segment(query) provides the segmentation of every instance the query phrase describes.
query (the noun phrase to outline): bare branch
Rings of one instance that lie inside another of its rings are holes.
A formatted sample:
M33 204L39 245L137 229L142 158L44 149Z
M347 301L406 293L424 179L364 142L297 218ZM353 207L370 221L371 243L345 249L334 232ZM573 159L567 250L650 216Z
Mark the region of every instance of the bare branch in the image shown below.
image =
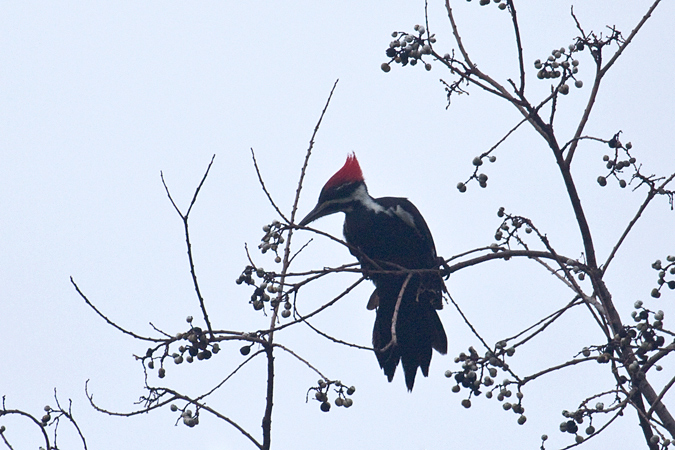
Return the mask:
M317 374L324 380L328 380L328 378L324 375L313 365L304 358L300 356L292 350L280 344L276 343L275 342L274 346L280 348L295 357L299 361L305 364L309 368Z
M549 367L538 372L534 374L524 377L521 382L521 386L545 374L567 367L575 365L581 363L591 361L595 361L599 358L596 356L592 356L576 359L570 360L566 362L553 366Z
M569 166L572 160L578 143L577 139L581 136L590 116L591 111L594 105L602 78L613 65L626 48L632 41L638 32L650 17L661 0L655 0L647 12L625 40L607 63L603 67L600 59L596 60L596 73L595 78L587 104L574 136L574 139L565 159L566 164ZM579 23L572 10L572 14L579 30L585 36Z
M197 197L208 175L214 161L216 155L214 154L199 184L196 189L190 204L186 213L184 215L174 201L171 195L168 187L164 179L163 173L160 172L162 183L169 198L172 204L184 223L184 232L186 240L187 250L191 274L195 291L197 295L200 307L202 311L203 317L211 336L213 336L213 330L206 309L205 302L201 293L195 269L191 243L190 239L188 221L189 215L197 199Z
M650 189L645 200L640 207L635 215L626 228L615 246L614 246L601 270L603 274L606 272L607 268L625 239L648 205L658 192L659 189L663 189L667 184L675 178L675 174L671 174L657 189Z
M50 444L50 440L45 428L39 420L32 415L28 413L21 410L15 409L6 409L5 404L5 396L3 396L3 402L2 409L0 409L0 417L4 416L15 415L25 417L35 424L42 434L45 444L48 449L52 448ZM4 433L0 433L0 435L7 446L11 449L12 447L9 442L5 437Z
M368 347L356 344L341 340L330 335L322 331L311 324L305 320L304 322L307 326L318 334L331 341L335 343L363 350L374 351L373 347Z
M391 331L391 342L379 351L384 351L391 346L397 345L397 333L396 331L399 311L403 296L409 282L412 277L412 273L409 273L403 283L399 292L397 300L392 318Z
M492 349L477 331L465 315L459 306L448 292L447 294L450 301L459 313L464 321L470 329L474 335L478 338L486 349L486 350L491 351Z
M154 342L163 342L163 339L152 338L139 335L133 332L127 330L118 325L106 316L95 307L87 297L80 289L71 275L70 280L80 297L86 302L86 304L90 307L102 318L110 325L123 333L133 337L140 340Z
M524 61L522 44L521 40L519 27L518 23L516 10L512 0L507 0L507 6L511 16L514 29L514 33L516 42L518 58L520 77L520 85L517 91L521 99L524 95L525 85L525 76Z
M288 220L282 212L278 207L274 201L271 195L267 189L263 180L255 155L253 148L251 148L251 153L254 165L255 170L260 184L263 191L267 197L270 203L273 207L279 216L287 223L289 222Z

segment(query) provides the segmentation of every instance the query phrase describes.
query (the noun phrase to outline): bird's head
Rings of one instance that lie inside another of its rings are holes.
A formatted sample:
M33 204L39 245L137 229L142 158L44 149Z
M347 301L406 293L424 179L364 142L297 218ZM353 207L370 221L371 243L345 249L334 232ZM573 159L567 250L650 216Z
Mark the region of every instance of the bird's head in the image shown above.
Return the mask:
M338 212L344 212L349 210L358 196L367 194L361 169L355 155L353 153L348 156L344 166L327 181L322 190L316 206L298 225L305 226L318 218Z

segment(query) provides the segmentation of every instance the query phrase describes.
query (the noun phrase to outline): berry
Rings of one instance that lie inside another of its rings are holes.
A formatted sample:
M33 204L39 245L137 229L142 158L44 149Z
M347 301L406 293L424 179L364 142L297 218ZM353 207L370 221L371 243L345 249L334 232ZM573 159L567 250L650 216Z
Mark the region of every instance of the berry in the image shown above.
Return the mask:
M321 411L326 412L327 412L330 410L331 404L327 401L323 401L325 402L322 402L320 407Z
M603 176L599 176L597 179L598 184L603 187L606 186L607 182L606 178Z
M573 434L577 432L578 431L578 427L574 420L570 420L565 423L566 427L566 431Z

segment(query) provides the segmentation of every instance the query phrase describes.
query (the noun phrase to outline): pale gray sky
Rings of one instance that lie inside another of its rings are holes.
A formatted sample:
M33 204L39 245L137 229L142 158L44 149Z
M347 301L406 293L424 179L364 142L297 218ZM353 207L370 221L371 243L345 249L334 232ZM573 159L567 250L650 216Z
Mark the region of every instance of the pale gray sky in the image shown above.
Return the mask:
M254 146L268 186L280 206L289 209L307 143L334 80L341 79L319 134L300 206L302 215L312 207L324 182L342 165L347 152L356 151L372 195L407 196L420 208L432 230L439 254L446 257L492 242L499 206L533 219L563 255L581 257L580 240L551 155L531 130L523 128L504 144L485 171L490 177L487 191L472 185L465 195L454 188L472 172L471 158L489 148L520 119L515 109L471 87L469 96L456 97L447 112L440 78L453 79L438 63L430 73L419 67L395 67L387 75L380 70L392 30L407 31L424 20L424 2L414 2L84 2L1 2L0 28L0 335L3 343L0 387L9 407L39 413L57 387L62 401L73 398L73 411L92 449L180 448L241 449L250 445L236 430L205 414L196 429L173 425L176 416L167 410L131 419L108 418L91 410L84 395L85 379L100 406L127 412L142 393L143 371L131 354L144 354L145 346L108 327L81 301L68 281L72 275L92 301L120 325L150 335L149 321L172 334L186 329L185 316L199 314L185 255L182 224L165 195L158 173L162 170L177 202L185 208L211 157L218 155L192 215L192 237L199 278L215 328L256 330L268 323L248 305L249 290L233 283L246 263L244 243L255 249L262 235L261 227L276 218L258 185L248 151ZM429 379L418 377L413 394L407 394L400 372L389 385L372 354L328 343L307 328L293 327L276 338L319 366L326 375L357 386L353 408L321 413L316 402L304 403L305 393L318 377L284 354L278 354L273 439L275 448L494 448L509 449L538 448L541 433L551 436L547 449L568 445L572 438L557 431L562 409L574 409L584 397L610 382L604 367L575 368L525 389L526 425L521 426L493 400L478 399L465 411L442 372L455 367L451 359L476 341L450 306L440 314L449 337L449 356L434 355ZM607 78L587 133L607 138L621 129L648 173L673 173L674 106L673 2L664 2ZM454 297L490 342L506 337L570 300L570 293L532 264L522 261L484 265L457 273L449 282ZM626 243L607 278L623 317L628 317L635 299L646 299L657 278L650 262L675 251L672 233L675 217L660 198ZM581 145L574 168L599 253L606 255L644 195L598 185L605 145ZM501 81L517 75L511 26L505 11L456 0L457 22L474 61ZM567 0L519 4L531 99L545 96L551 84L536 79L532 61L572 42L576 35ZM603 342L588 316L579 310L519 354L512 364L524 374L570 358L584 346ZM246 367L210 404L258 435L264 399L263 360ZM364 308L371 288L365 285L319 317L314 324L343 339L368 346L374 314ZM242 361L237 346L228 346L210 362L169 367L166 382L197 395ZM627 35L647 8L643 1L578 2L574 10L586 30L605 31L604 25L615 25ZM593 69L589 55L582 55L579 76L587 85L562 99L557 130L562 141L570 137L589 91ZM632 411L607 434L589 442L585 448L635 448L644 444ZM321 267L353 260L345 249L317 238L298 262L298 267ZM431 30L437 34L440 54L453 49L448 19L441 2L429 4ZM306 310L340 292L352 279L344 275L306 290ZM336 215L314 224L339 236L342 218ZM17 448L37 448L40 436L32 430L17 440ZM61 426L62 447L77 448L72 431ZM669 313L670 294L651 306ZM22 422L1 419L11 430L22 430ZM261 265L272 268L271 257L255 255Z

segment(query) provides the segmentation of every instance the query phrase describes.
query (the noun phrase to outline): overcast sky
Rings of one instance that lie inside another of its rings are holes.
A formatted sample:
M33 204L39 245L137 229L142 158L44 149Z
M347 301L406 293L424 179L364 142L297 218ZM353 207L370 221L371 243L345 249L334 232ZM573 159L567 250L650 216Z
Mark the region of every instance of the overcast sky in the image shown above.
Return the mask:
M267 320L249 306L250 290L233 283L247 263L244 244L256 249L264 225L276 218L259 187L249 153L254 147L269 190L285 212L290 208L307 143L334 81L340 80L318 135L300 206L301 216L312 208L324 183L354 150L373 196L407 196L420 208L433 233L439 254L448 257L492 242L500 206L532 219L562 255L581 258L580 240L551 154L530 128L517 131L497 152L497 162L486 167L488 190L473 185L462 195L454 187L472 173L471 159L496 143L520 118L515 109L473 88L447 108L441 79L454 80L438 63L431 69L395 66L387 75L380 69L392 30L407 31L425 19L423 1L347 2L131 2L2 2L0 8L0 242L0 390L8 406L39 414L57 387L62 402L73 399L73 411L92 449L180 448L229 449L251 448L236 430L205 414L196 429L173 425L177 415L165 410L129 419L111 418L92 411L83 392L85 380L101 407L128 412L143 391L143 373L133 354L145 354L145 346L107 326L79 298L69 281L71 275L100 309L125 328L151 335L150 322L172 334L187 330L186 315L200 316L189 273L182 226L160 183L161 170L178 204L185 209L213 154L218 155L191 216L192 236L198 276L215 328L249 331L267 326ZM413 394L407 394L401 372L389 385L371 353L332 344L305 327L292 327L276 338L313 362L328 376L357 387L353 408L321 413L316 402L305 403L305 393L318 377L287 355L278 354L273 439L274 448L467 448L536 449L542 432L550 435L549 449L571 444L571 436L558 432L562 409L574 410L586 396L612 385L605 367L576 368L525 388L526 425L518 427L514 413L504 412L495 400L476 399L466 411L443 374L458 353L477 343L451 306L440 312L449 340L449 356L434 354L429 379L418 377ZM607 77L587 133L608 139L620 129L647 173L672 174L675 107L672 79L675 6L664 1ZM531 262L491 263L454 274L449 283L453 296L490 343L509 336L571 300L571 294ZM675 217L664 199L657 199L618 255L606 278L622 317L627 318L636 299L646 300L657 279L650 262L674 252ZM606 145L582 144L573 168L600 255L606 256L645 194L596 185ZM474 62L501 82L517 75L512 28L506 12L457 0L454 5L460 30ZM576 32L567 1L523 2L518 9L532 100L544 97L551 83L536 79L532 61L573 42ZM512 365L524 375L572 357L585 345L603 343L589 316L579 310L552 327L548 334L517 354ZM264 362L252 363L209 403L258 436L264 401ZM364 285L316 319L315 324L335 337L369 346L374 313L364 308L372 287ZM195 395L209 388L242 361L237 345L227 347L211 361L167 367L165 383ZM587 32L615 24L626 36L644 14L645 1L576 2L575 12ZM570 138L587 98L594 68L588 55L581 55L579 78L587 84L562 100L556 129L562 142ZM643 447L643 440L632 410L605 435L587 442L586 449ZM354 260L344 248L317 238L297 262L297 269L334 265ZM449 24L442 2L430 2L428 23L440 54L453 50ZM304 293L305 311L331 298L354 280L344 276L317 283ZM0 419L14 434L15 448L37 448L40 435L19 421ZM340 236L342 217L337 215L316 222L316 227ZM72 429L59 429L62 448L78 448ZM672 293L650 305L674 314ZM254 254L257 263L272 269L271 256ZM666 363L663 378L669 380L675 365ZM311 236L298 234L297 245Z

